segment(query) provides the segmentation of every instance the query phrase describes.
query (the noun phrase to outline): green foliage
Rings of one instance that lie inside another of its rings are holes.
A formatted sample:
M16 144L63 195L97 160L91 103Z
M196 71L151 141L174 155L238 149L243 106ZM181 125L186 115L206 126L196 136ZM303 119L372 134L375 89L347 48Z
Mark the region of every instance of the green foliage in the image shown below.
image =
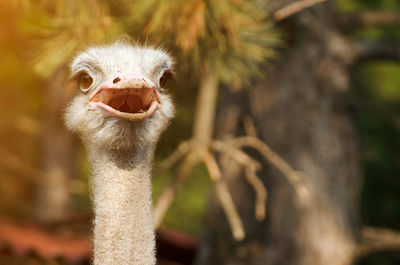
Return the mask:
M392 12L400 9L400 2L397 0L336 0L336 4L339 9L344 12L354 12L362 10L366 10L377 9L381 10L392 11Z
M189 233L193 235L200 235L204 226L204 219L206 212L206 207L208 195L210 191L211 185L210 179L206 177L207 173L206 169L202 166L195 169L193 174L185 185L185 188L180 191L177 195L172 206L168 211L164 221L165 226ZM165 187L167 186L172 179L172 172L168 171L152 178L153 190L153 200L156 201Z
M179 1L169 0L161 1L151 0L149 1L135 1L130 4L130 10L132 10L132 19L138 28L143 28L145 34L160 42L166 41L180 50L184 58L188 58L192 63L192 68L198 72L205 66L211 67L212 71L217 74L220 80L236 88L249 84L250 79L262 73L259 66L275 55L274 47L279 43L277 34L268 19L264 10L253 1L235 0L208 1L204 0L197 0Z
M374 60L358 65L354 70L353 79L354 93L357 100L358 111L355 116L355 120L360 140L360 146L361 160L364 178L364 186L362 192L361 211L363 224L381 227L388 227L400 230L400 201L398 190L400 183L400 142L399 138L400 128L398 117L400 109L400 63L391 61ZM360 260L357 264L361 265L378 264L397 264L395 255L388 253L380 253Z
M260 65L264 63L275 54L274 48L278 42L278 36L267 18L264 9L254 1L236 0L211 1L201 0L192 0L182 1L168 0L158 1L154 0L140 1L112 1L86 0L84 1L44 1L39 4L33 4L26 8L21 26L22 30L32 37L32 46L29 51L32 55L33 66L37 73L46 77L69 61L74 52L90 44L109 42L125 32L136 38L140 39L143 35L146 40L167 45L172 49L179 50L183 60L189 60L191 64L190 69L198 73L206 64L217 74L221 81L238 88L248 84L251 78L261 75Z
M33 68L41 76L46 77L50 75L61 67L68 63L73 55L79 50L89 45L102 43L110 40L123 33L121 26L114 18L110 16L109 11L105 5L98 1L87 0L85 1L48 1L46 5L33 5L25 10L20 26L22 31L27 35L31 37L31 46L28 51L31 55Z
M363 65L362 72L363 78L359 80L360 85L361 85L370 98L372 98L385 104L400 104L400 84L399 80L400 68L400 64L396 62L376 61L371 61Z
M366 0L362 1L358 0L336 0L336 4L339 10L345 13L354 13L362 11L375 11L400 12L400 2L397 0L387 0L383 1L377 0ZM348 35L353 38L366 39L376 41L400 41L400 30L397 25L389 26L370 25L366 25L359 28L352 29Z
M8 7L19 15L16 30L24 36L24 58L29 64L24 65L24 69L31 66L40 77L47 78L59 72L66 73L67 65L76 52L89 45L108 43L118 38L123 34L127 34L133 38L167 46L186 68L183 74L188 76L184 79L197 79L201 70L205 67L209 67L224 82L236 88L249 84L251 78L262 75L260 66L275 54L274 48L278 42L278 36L267 18L265 8L259 3L263 1L229 0L214 1L208 0L193 0L181 1L171 0L155 1L103 0L61 1L42 0L38 1L18 0ZM168 213L165 224L170 227L178 228L197 235L202 226L202 216L204 216L207 193L210 186L209 179L205 177L204 168L199 167L178 197L174 205ZM194 86L190 87L186 82L184 91L178 91L176 96L185 97L178 109L181 120L177 122L176 130L171 129L165 144L170 144L180 138L192 121L191 114ZM154 192L156 196L172 175L168 172L154 179ZM88 208L88 197L79 193L74 195L74 208L79 209ZM81 189L85 190L89 187L83 185L88 174L86 168L82 179L73 182ZM41 96L37 88L34 93Z

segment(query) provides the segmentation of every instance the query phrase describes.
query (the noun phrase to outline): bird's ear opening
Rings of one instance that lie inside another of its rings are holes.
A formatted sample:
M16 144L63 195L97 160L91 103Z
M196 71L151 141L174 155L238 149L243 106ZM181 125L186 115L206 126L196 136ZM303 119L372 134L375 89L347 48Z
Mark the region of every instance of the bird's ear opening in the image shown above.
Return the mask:
M175 73L171 70L165 70L159 80L159 86L161 89L165 89L167 82L175 77Z

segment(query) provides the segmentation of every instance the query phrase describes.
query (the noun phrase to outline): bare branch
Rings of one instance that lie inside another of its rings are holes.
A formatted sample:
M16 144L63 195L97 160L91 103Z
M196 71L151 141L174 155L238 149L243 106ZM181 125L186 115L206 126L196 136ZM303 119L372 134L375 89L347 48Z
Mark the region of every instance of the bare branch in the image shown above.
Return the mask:
M181 187L187 179L192 172L194 168L199 161L199 156L197 152L190 152L185 158L181 166L175 179L166 187L161 195L158 199L156 204L154 207L153 212L154 216L153 216L155 228L158 228L161 224L164 217L166 213L173 201L176 193Z
M248 166L249 165L254 166L256 170L260 169L261 165L255 160L239 149L235 146L231 144L228 142L223 142L216 140L211 143L211 148L228 156L232 158L237 161L240 165L244 166Z
M257 131L255 127L254 123L251 117L249 116L245 116L243 120L244 128L247 136L257 137Z
M327 1L328 0L300 0L295 2L294 2L278 10L273 13L273 18L277 21L279 21L287 18L293 15L313 6L319 3Z
M398 43L382 42L377 42L366 41L362 42L354 42L354 46L356 50L356 57L358 61L362 60L381 59L385 59L400 60L400 49Z
M261 181L256 174L256 171L261 168L261 165L242 151L226 143L219 141L213 141L211 147L215 150L220 152L229 157L233 159L245 168L245 175L246 179L255 191L256 195L256 199L255 212L257 220L263 220L265 217L265 213L268 193L264 185Z
M173 153L172 153L165 159L159 163L155 170L155 172L161 172L166 170L170 168L186 154L188 153L191 148L191 141L185 141L181 143L180 143Z
M221 203L222 208L226 215L230 226L232 231L233 236L237 242L245 238L245 234L242 222L235 206L232 198L225 183L221 177L221 173L218 165L215 159L211 153L205 152L203 157L203 161L208 169L210 177L215 185L216 193Z
M303 204L308 202L310 198L310 195L308 190L301 179L299 173L291 168L278 154L274 152L262 141L255 137L245 136L229 140L231 143L237 147L248 146L253 148L260 152L260 153L264 158L265 160L275 166L288 180L294 189L297 195Z
M362 256L370 253L375 252L386 250L396 250L400 249L400 232L394 231L390 229L382 228L364 227L361 232L361 241L357 252L358 256Z
M400 15L399 13L380 11L365 11L346 16L342 16L342 21L340 21L340 25L344 28L351 28L363 26L393 26L400 25Z
M268 195L267 190L264 185L260 179L256 174L256 170L254 166L249 166L246 168L245 175L247 180L253 188L255 190L256 196L256 202L255 209L256 219L260 221L264 219L266 215L266 211L267 199Z

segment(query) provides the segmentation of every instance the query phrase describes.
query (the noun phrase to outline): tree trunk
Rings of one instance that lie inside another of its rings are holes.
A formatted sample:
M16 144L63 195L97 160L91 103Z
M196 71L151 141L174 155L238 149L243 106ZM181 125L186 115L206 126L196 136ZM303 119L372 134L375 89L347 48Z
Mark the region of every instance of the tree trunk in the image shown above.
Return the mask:
M259 137L264 141L296 170L301 172L303 184L308 189L309 197L308 201L302 201L294 192L286 177L272 167L264 164L264 170L259 175L267 185L269 196L267 208L267 220L263 222L255 221L253 208L254 198L252 191L238 172L224 170L229 186L244 222L247 235L246 240L240 243L234 242L224 218L218 206L214 204L210 211L211 228L207 242L203 244L203 249L210 249L209 264L249 264L344 265L351 264L355 256L358 228L358 197L361 184L358 165L357 142L351 122L341 103L345 98L348 87L348 69L354 57L352 46L337 32L332 16L332 7L328 4L321 4L290 18L292 32L291 41L265 79L249 89L247 95L248 113L253 119L259 132ZM235 102L224 100L222 110L228 106L235 107ZM236 96L236 107L243 102L246 97ZM218 129L226 133L226 124Z
M200 147L204 148L208 146L212 138L214 127L214 121L216 110L215 111L218 91L218 80L215 75L209 68L210 67L206 67L201 75L201 80L197 99L196 106L194 121L193 137L195 141Z

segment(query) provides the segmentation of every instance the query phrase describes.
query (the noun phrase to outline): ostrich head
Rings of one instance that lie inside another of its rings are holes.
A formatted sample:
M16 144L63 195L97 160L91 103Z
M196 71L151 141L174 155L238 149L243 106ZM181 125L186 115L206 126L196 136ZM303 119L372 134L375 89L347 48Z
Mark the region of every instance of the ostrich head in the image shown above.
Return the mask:
M160 49L136 46L125 42L117 42L110 45L90 48L77 56L74 60L71 67L72 74L80 89L80 94L76 96L67 108L65 116L66 125L70 130L78 133L86 142L110 149L130 149L143 143L154 143L173 115L174 109L170 97L166 94L165 85L167 80L171 77L173 61L169 55Z

